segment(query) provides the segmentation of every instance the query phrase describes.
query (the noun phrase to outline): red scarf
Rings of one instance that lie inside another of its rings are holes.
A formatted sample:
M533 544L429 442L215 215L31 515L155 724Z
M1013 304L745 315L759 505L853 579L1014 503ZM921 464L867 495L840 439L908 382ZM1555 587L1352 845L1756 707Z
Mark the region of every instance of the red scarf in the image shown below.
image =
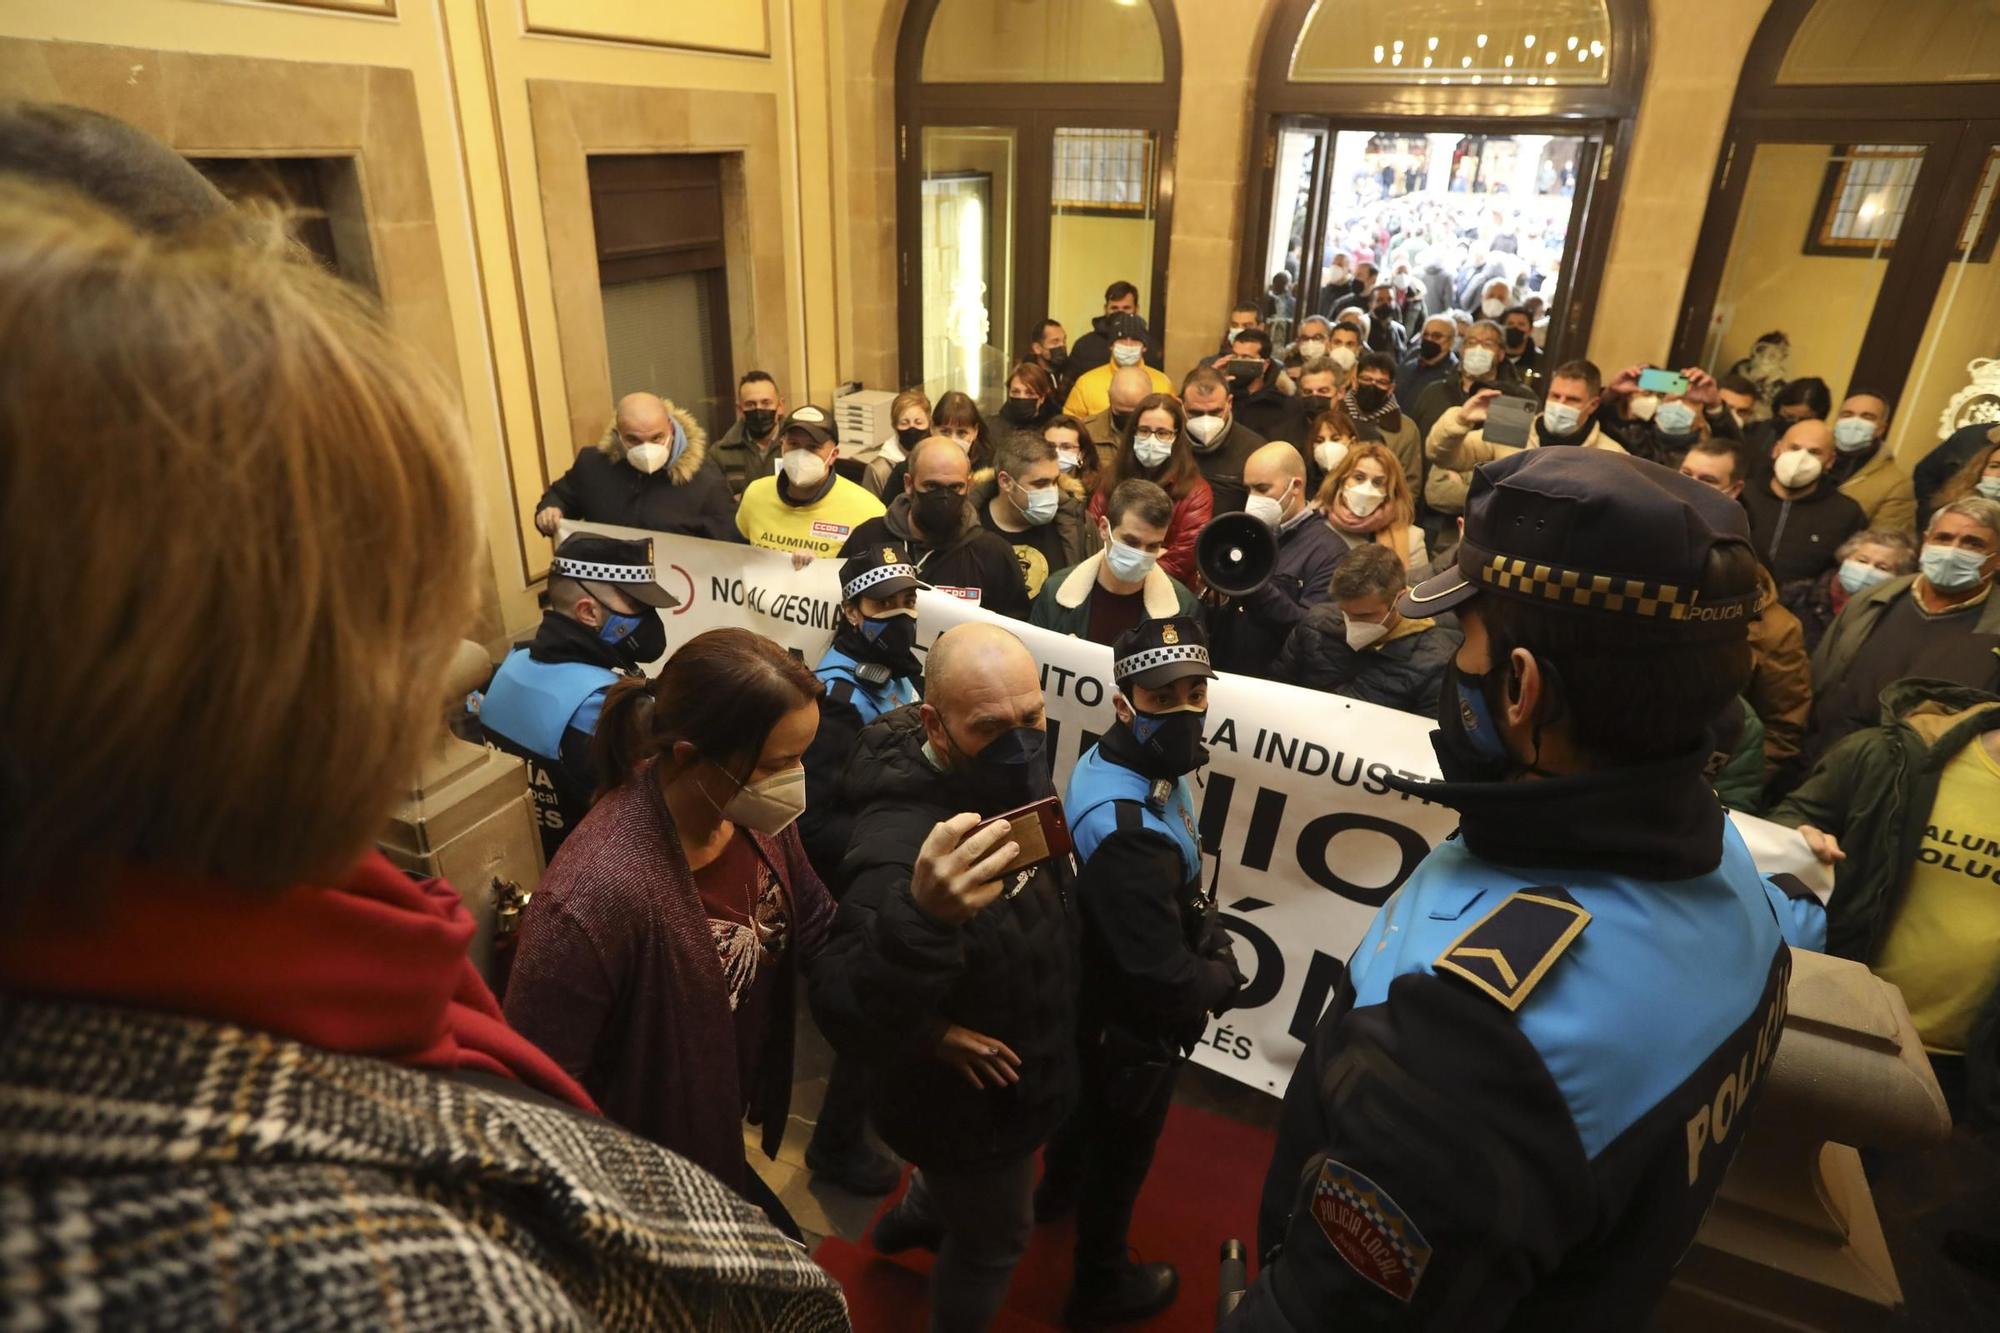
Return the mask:
M275 1033L310 1046L426 1069L468 1069L511 1078L591 1112L598 1111L588 1094L548 1056L508 1026L496 1000L467 957L475 925L455 890L439 879L415 881L372 851L336 887L296 886L275 893L253 894L199 878L137 868L120 875L84 925L13 933L0 941L0 990L183 1014Z

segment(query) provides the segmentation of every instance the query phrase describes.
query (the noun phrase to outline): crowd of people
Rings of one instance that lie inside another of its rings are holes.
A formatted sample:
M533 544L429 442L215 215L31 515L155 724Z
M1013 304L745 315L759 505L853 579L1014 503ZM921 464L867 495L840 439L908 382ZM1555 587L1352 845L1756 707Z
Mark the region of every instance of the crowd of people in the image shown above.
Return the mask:
M1179 1274L1130 1250L1129 1226L1189 1051L1248 982L1216 907L1192 780L1205 768L1209 683L1222 671L1433 716L1441 782L1394 781L1462 822L1381 910L1306 1043L1266 1170L1255 1279L1228 1328L1464 1326L1638 1327L1659 1297L1744 1135L1691 1137L1725 1072L1770 1059L1793 946L1857 957L1900 986L1955 1113L1978 1126L2000 1113L2000 856L2000 432L1962 432L1910 474L1884 452L1889 399L1825 386L1545 358L1512 280L1483 278L1480 317L1407 320L1381 285L1275 339L1258 302L1234 310L1214 352L1171 380L1131 282L1113 282L1087 335L1040 324L991 417L963 393L898 395L889 439L841 442L832 415L752 370L721 439L659 396L633 393L534 509L554 545L544 618L478 694L477 727L536 769L548 870L522 920L499 996L467 961L473 926L455 890L397 873L370 844L431 739L448 655L469 619L480 534L455 410L371 309L148 137L94 113L16 104L0 121L0 522L8 533L6 699L0 959L0 1201L48 1244L0 1246L0 1304L128 1326L286 1325L324 1308L367 1326L465 1327L486 1309L549 1325L844 1328L842 1298L745 1152L746 1121L774 1156L787 1125L800 1001L837 1053L806 1160L831 1186L898 1200L873 1226L876 1251L932 1250L931 1327L989 1327L1036 1225L1074 1213L1073 1322L1140 1320L1177 1300ZM651 542L561 532L575 520L732 541L838 563L840 623L816 664L740 627L669 641ZM1114 720L1057 790L1038 665L1008 619L1109 648ZM1830 899L1757 871L1724 805L1790 825L1834 874ZM1199 534L1232 513L1269 530L1273 569L1246 592L1209 586ZM993 611L921 644L917 593L928 586ZM146 441L117 462L75 445L109 419Z

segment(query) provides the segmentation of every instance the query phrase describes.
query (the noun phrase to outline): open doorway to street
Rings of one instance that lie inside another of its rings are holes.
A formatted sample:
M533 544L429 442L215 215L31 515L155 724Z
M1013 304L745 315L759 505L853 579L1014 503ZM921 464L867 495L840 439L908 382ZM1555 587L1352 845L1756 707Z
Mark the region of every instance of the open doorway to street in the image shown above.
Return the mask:
M1280 126L1273 166L1274 190L1262 275L1268 292L1289 292L1289 301L1273 299L1273 315L1285 322L1282 337L1307 313L1331 314L1343 301L1366 305L1370 293L1356 289L1368 266L1399 293L1399 311L1408 323L1453 309L1488 318L1498 311L1482 308L1492 282L1504 279L1513 300L1529 306L1544 346L1575 251L1579 195L1587 198L1599 144L1596 135L1527 131L1498 135L1430 122L1372 128L1290 116Z

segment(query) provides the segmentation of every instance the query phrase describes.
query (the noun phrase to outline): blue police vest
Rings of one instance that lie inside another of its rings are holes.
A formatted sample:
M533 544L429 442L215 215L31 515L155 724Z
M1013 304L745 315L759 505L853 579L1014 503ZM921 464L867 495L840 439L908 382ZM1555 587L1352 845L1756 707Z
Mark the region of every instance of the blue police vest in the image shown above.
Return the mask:
M1191 791L1186 777L1177 778L1163 814L1156 814L1146 803L1152 784L1150 778L1106 758L1095 745L1074 766L1064 797L1064 809L1079 860L1087 863L1099 845L1118 828L1117 802L1131 802L1139 807L1141 826L1172 841L1180 854L1187 882L1199 882L1200 852Z
M859 712L863 726L873 722L883 714L918 700L919 696L914 685L907 677L895 676L879 686L869 684L856 674L861 663L841 651L829 648L814 673L830 688L837 682L845 682L853 687L845 699Z
M1457 838L1437 846L1379 913L1348 963L1357 1008L1382 1004L1396 976L1453 967L1463 937L1515 894L1538 885L1560 886L1589 917L1537 967L1518 957L1485 989L1505 999L1569 1106L1586 1155L1594 1159L1626 1129L1675 1091L1752 1017L1763 999L1775 958L1796 920L1782 894L1763 879L1735 827L1724 823L1722 863L1708 874L1677 881L1641 881L1585 868L1502 867L1479 859ZM1477 973L1503 950L1466 948L1468 968Z
M481 725L535 754L553 760L559 759L562 737L568 728L593 734L607 689L620 678L617 672L593 664L578 662L544 663L535 661L524 647L509 654L496 673L479 707Z

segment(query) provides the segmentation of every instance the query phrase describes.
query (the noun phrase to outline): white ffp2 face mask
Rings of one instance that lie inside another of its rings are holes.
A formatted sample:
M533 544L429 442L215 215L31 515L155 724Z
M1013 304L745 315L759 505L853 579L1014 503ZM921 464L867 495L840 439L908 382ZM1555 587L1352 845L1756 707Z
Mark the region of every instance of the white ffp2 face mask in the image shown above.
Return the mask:
M1228 421L1219 415L1190 415L1187 420L1187 428L1190 435L1203 446L1212 445L1228 428Z
M1809 486L1818 480L1823 470L1823 464L1816 455L1804 449L1795 449L1780 455L1774 462L1774 475L1781 485L1793 489Z
M668 462L671 450L665 443L650 442L626 447L626 462L644 474L655 473Z
M1348 484L1342 492L1342 500L1346 508L1358 518L1368 518L1386 502L1386 491L1381 487L1370 483L1355 481Z
M1482 300L1481 307L1482 312L1488 319L1497 320L1502 316L1508 307L1504 301L1497 298L1488 297Z
M1323 471L1331 472L1338 468L1347 456L1349 448L1346 442L1336 439L1318 441L1314 447L1314 458Z
M811 490L818 487L825 479L827 472L827 464L816 452L806 449L791 449L782 456L782 468L785 476L794 489Z
M806 809L805 769L801 766L748 784L739 784L736 792L721 808L721 816L740 826L768 836L775 836L791 825Z
M1261 521L1268 527L1276 529L1283 523L1283 501L1267 496L1254 494L1247 497L1245 505L1246 514Z
M1296 349L1303 361L1309 361L1324 355L1327 349L1325 341L1321 339L1310 338L1299 340Z
M1344 635L1351 650L1360 651L1379 641L1388 634L1388 626L1378 623L1348 619L1345 623Z
M1352 370L1358 361L1358 355L1353 348L1345 344L1340 344L1333 347L1328 354L1329 359L1343 372Z
M1474 379L1482 378L1492 371L1497 354L1490 348L1482 343L1466 347L1461 360L1462 367L1466 375Z

